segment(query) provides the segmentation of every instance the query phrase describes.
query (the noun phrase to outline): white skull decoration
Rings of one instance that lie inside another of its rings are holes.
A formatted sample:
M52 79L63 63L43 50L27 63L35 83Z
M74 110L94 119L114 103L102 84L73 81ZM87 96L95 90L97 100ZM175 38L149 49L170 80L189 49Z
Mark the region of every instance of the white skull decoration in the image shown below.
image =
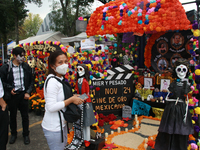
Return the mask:
M78 71L79 76L83 76L85 74L85 70L82 66L78 66L77 69L77 73Z
M151 101L149 100L154 98L154 96L152 95L148 95L147 97L147 101Z
M187 66L180 64L182 65L177 66L175 70L178 77L178 78L183 79L185 78L188 71L188 70Z

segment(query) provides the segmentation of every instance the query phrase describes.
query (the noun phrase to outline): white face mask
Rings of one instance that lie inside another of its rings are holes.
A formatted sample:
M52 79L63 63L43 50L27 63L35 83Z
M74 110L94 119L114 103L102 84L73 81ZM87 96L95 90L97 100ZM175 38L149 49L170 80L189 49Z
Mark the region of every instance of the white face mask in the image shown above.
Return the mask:
M184 79L186 77L188 70L186 66L181 64L182 65L177 66L176 69L177 76L181 79Z
M23 55L22 57L19 55L17 55L16 59L20 64L23 63L25 58L24 57Z
M83 67L82 66L78 66L77 69L77 73L78 71L79 76L83 76L85 73L85 71Z
M56 67L56 70L55 70L58 74L65 75L68 69L68 64L63 64L61 65Z

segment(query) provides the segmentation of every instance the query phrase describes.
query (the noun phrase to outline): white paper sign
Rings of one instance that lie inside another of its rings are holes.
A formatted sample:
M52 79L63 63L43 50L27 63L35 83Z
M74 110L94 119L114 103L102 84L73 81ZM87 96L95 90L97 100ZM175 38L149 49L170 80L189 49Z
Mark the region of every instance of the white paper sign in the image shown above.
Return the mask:
M75 51L73 47L71 45L68 49L68 53L74 53Z
M91 38L87 39L81 40L81 49L91 49L95 48L95 39L94 38Z

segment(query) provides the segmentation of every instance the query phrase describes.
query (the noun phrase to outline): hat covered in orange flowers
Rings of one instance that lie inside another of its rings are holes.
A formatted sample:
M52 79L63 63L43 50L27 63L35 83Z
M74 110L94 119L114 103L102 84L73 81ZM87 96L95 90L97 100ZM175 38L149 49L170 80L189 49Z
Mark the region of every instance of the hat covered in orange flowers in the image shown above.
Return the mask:
M141 35L145 32L146 33L151 33L172 30L186 30L191 29L191 25L189 20L188 20L184 9L179 0L115 0L117 1L112 1L104 5L97 8L91 16L88 24L86 32L88 36L96 35L113 34L119 33L134 32L135 35Z

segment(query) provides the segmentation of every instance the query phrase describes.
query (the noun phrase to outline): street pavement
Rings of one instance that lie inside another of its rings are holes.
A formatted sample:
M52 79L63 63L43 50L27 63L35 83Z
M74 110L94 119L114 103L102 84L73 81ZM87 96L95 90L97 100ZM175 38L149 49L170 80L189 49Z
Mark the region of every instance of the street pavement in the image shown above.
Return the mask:
M9 137L7 146L7 150L49 150L47 142L45 137L44 136L43 131L41 125L41 124L43 117L42 115L38 116L33 112L30 112L29 115L29 119L30 141L31 141L29 145L24 145L24 140L22 134L22 122L20 113L18 110L17 119L18 128L17 126L18 134L17 139L15 143L13 144L8 144L11 136L9 132ZM105 132L108 132L109 135L111 131L110 127L111 125L107 124L109 125L104 125ZM128 123L128 129L131 129L132 127L132 120L129 120ZM119 119L121 119L121 117L117 117L117 121ZM121 128L122 131L126 130L124 129L126 128ZM84 148L80 148L79 150L84 150ZM117 131L116 129L115 132ZM103 135L104 137L104 134Z
M17 120L18 128L17 126L18 133L16 142L13 144L8 144L11 136L9 132L9 138L7 146L7 150L49 150L46 140L46 138L44 136L43 131L41 125L42 120L43 116L37 116L34 112L30 112L29 115L30 135L30 139L31 141L29 145L25 145L24 142L24 140L22 134L22 121L21 116L19 110L17 116Z

